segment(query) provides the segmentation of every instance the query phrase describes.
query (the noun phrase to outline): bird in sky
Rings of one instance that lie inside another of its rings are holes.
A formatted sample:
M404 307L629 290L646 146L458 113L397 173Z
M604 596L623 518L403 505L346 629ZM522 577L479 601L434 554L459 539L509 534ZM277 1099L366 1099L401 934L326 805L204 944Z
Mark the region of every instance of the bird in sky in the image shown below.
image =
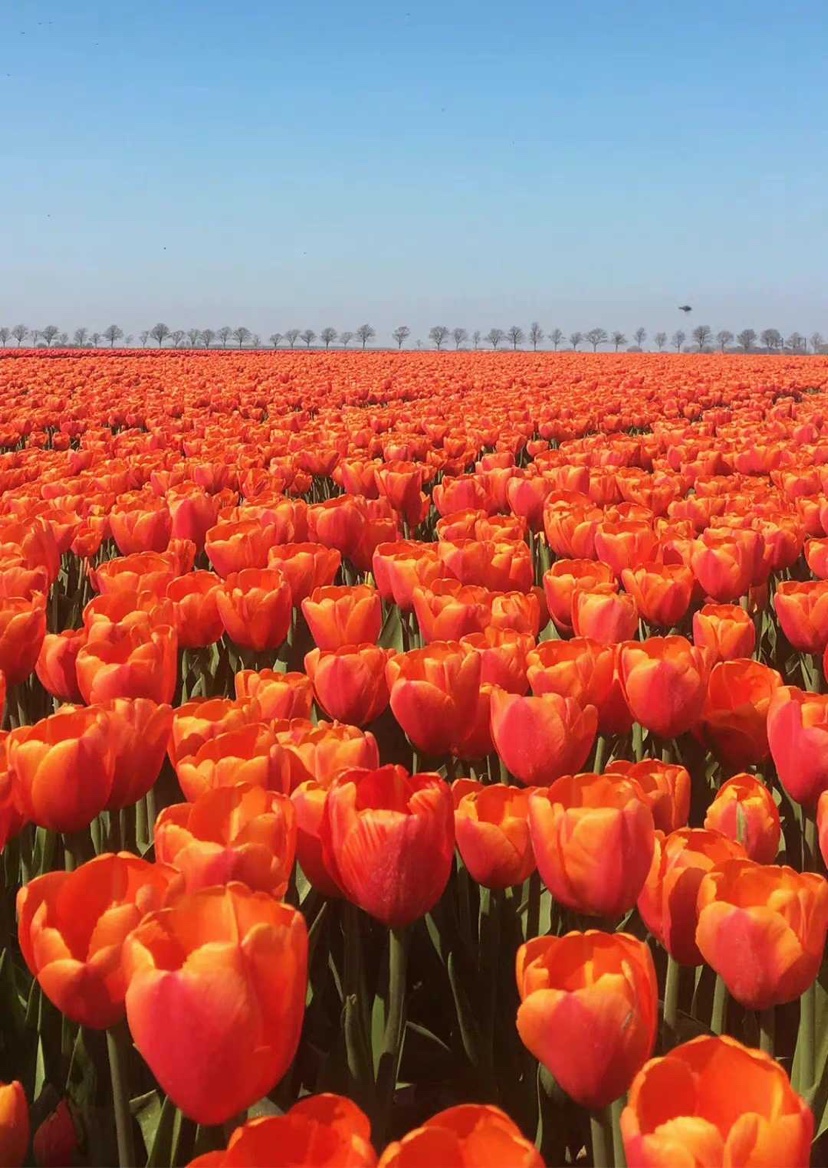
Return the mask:
M692 311L692 306L688 305L679 305L679 310L683 312L688 313Z

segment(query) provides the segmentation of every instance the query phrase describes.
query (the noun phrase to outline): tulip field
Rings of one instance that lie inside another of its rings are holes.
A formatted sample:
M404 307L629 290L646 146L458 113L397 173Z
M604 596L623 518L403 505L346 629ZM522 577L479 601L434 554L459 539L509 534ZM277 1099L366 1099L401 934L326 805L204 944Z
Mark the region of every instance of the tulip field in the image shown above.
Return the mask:
M828 358L694 354L18 351L0 352L0 1073L0 1166L435 1168L697 1168L797 1168L828 1163Z

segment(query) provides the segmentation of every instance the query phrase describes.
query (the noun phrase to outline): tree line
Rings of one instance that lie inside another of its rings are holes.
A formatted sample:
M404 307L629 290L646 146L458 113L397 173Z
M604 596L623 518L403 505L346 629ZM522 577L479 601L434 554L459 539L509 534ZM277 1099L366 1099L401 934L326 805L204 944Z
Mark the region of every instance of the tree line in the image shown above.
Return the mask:
M640 326L629 337L622 331L597 328L565 334L560 328L553 328L547 333L538 322L533 322L526 331L516 324L506 329L492 328L484 335L479 329L471 332L462 327L432 326L427 338L438 351L451 346L458 350L470 345L476 350L487 344L493 350L510 346L514 350L530 345L535 352L546 341L556 352L563 346L576 351L590 346L593 352L610 345L615 351L644 351L648 332ZM736 334L726 328L715 332L709 325L698 325L689 334L678 328L669 338L666 332L658 331L651 338L657 352L669 347L678 352L693 349L700 352L741 350L748 353L760 348L768 352L821 353L827 348L822 335L817 331L807 338L796 330L786 337L777 329L767 328L759 332L749 327ZM157 347L190 348L234 347L259 349L263 347L261 337L244 326L197 329L172 329L162 321L138 334L138 341L144 349L153 342ZM38 330L19 323L12 327L0 327L0 344L4 347L14 341L20 348L25 341L31 346L95 348L105 346L112 348L120 341L127 347L134 345L134 337L113 323L98 333L82 327L74 330L71 340L68 333L51 324ZM347 349L353 341L364 349L378 334L367 322L350 331L326 327L318 334L312 329L292 328L270 334L268 344L274 348L318 347L316 341L327 350L334 344ZM400 351L410 338L412 329L402 324L389 334ZM416 348L425 348L423 340L416 340Z

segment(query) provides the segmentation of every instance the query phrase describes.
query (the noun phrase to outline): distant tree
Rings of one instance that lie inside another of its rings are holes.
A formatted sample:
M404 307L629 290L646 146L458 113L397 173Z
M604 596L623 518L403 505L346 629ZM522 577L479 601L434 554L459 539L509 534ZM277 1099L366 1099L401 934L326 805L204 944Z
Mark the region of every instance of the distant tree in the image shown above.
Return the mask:
M69 341L69 337L67 332L64 331L59 333L55 339L56 347L63 348L67 347Z
M557 327L551 331L549 335L549 339L552 343L556 352L559 346L564 341L565 337L561 329Z
M672 343L676 350L679 354L686 339L686 333L680 329L675 331L672 337Z
M530 324L529 333L529 339L532 345L534 351L536 351L539 343L543 341L545 334L539 322L535 321Z
M170 338L175 348L180 348L186 334L183 329L176 329L170 334Z
M633 334L634 339L636 344L639 348L643 348L644 342L646 341L647 335L646 330L642 327L638 327Z
M104 338L110 342L110 348L114 347L115 342L123 337L124 334L122 329L118 326L114 324L110 324L104 331L103 334Z
M667 334L661 330L654 335L654 341L660 353L662 351L667 341Z
M467 342L468 338L468 333L466 329L461 327L455 327L452 331L452 336L454 340L456 350L459 350L461 346Z
M51 323L41 330L40 333L46 343L47 347L51 347L52 343L59 333L59 328Z
M608 334L604 329L595 327L587 331L584 338L588 343L592 345L593 352L597 351L598 345L606 343L608 339Z
M237 343L239 350L250 339L252 334L248 328L244 326L238 326L233 330L231 335Z
M124 338L124 347L131 347L133 343L134 338L133 334L127 334Z
M191 348L195 348L200 344L203 335L200 329L192 328L187 331L187 337Z
M250 338L250 346L253 350L257 350L261 348L261 336L257 333L253 333Z
M306 345L306 348L310 348L311 345L316 338L316 334L314 330L308 328L301 333L300 338Z
M403 344L409 336L411 331L409 327L405 325L401 325L394 329L391 335L397 344L399 349L401 349Z
M614 345L615 352L618 352L620 346L627 344L627 338L623 332L616 330L611 335L611 340Z
M282 333L276 332L270 335L269 340L274 349L278 347L283 337Z
M823 336L818 332L814 332L809 338L813 353L820 353L822 350L825 344Z
M720 330L716 335L716 342L719 346L721 352L724 352L728 345L732 343L734 339L734 336L732 332L728 330Z
M4 326L0 328L0 342L4 348L6 347L8 342L11 337L11 332L10 328Z
M340 341L343 347L347 349L348 346L354 335L352 331L345 331L340 334Z
M80 327L75 330L73 336L73 341L76 346L81 347L85 347L87 343L89 334L87 329L84 327Z
M570 334L569 339L570 344L576 352L580 343L584 340L583 333L579 331L576 331Z
M325 346L326 350L329 349L330 345L337 339L338 334L336 329L330 326L323 328L323 329L320 335L321 340Z
M803 353L807 351L807 342L805 336L795 331L788 336L785 342L786 347L795 353Z
M286 330L285 337L289 344L290 348L294 348L297 341L300 335L300 330L296 328L293 328Z
M497 349L499 345L502 341L505 335L502 329L498 328L492 328L484 339L490 343L493 349Z
M150 337L155 340L160 348L166 339L170 336L171 330L165 323L158 323L149 330Z
M90 340L93 347L96 348L100 345L102 339L102 334L97 331L93 331L90 336Z
M514 325L507 330L506 336L513 345L513 350L515 350L519 344L522 344L525 338L525 334L523 330L520 326Z
M481 335L480 330L475 330L472 335L473 348L478 351L481 339Z
M17 348L21 347L22 343L29 335L29 330L27 326L19 324L12 327L10 331L11 335L17 342Z
M148 330L144 330L139 333L139 339L143 348L146 348L147 343L150 335Z
M431 327L428 336L438 350L441 350L450 332L449 327L442 325Z
M763 346L771 351L774 351L782 346L782 336L778 329L766 328L760 333L760 339Z
M221 343L223 348L227 348L228 341L232 334L232 329L228 326L223 326L217 330L217 335Z
M209 349L216 337L215 331L210 328L202 329L201 331L202 342L205 348Z
M692 336L697 344L699 352L703 351L706 345L712 336L712 328L707 325L698 325L692 331Z
M752 328L742 330L737 336L736 340L744 352L749 352L756 340L757 334Z
M376 330L370 324L366 323L359 326L356 330L357 339L361 341L362 349L364 350L368 342L376 336Z

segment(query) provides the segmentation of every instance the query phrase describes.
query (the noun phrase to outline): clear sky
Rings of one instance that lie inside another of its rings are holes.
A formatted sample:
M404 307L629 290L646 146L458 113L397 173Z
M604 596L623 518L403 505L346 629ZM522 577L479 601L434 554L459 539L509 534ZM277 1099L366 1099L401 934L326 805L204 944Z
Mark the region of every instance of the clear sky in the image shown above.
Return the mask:
M367 319L383 334L400 322L412 325L412 341L437 323L487 329L538 319L546 327L669 330L696 325L828 332L828 6L824 0L686 0L509 0L246 0L5 0L0 7L0 323L102 327L113 321L135 332L162 319L173 328L245 324L264 335L294 326L352 328ZM676 309L684 301L695 307L688 322Z

